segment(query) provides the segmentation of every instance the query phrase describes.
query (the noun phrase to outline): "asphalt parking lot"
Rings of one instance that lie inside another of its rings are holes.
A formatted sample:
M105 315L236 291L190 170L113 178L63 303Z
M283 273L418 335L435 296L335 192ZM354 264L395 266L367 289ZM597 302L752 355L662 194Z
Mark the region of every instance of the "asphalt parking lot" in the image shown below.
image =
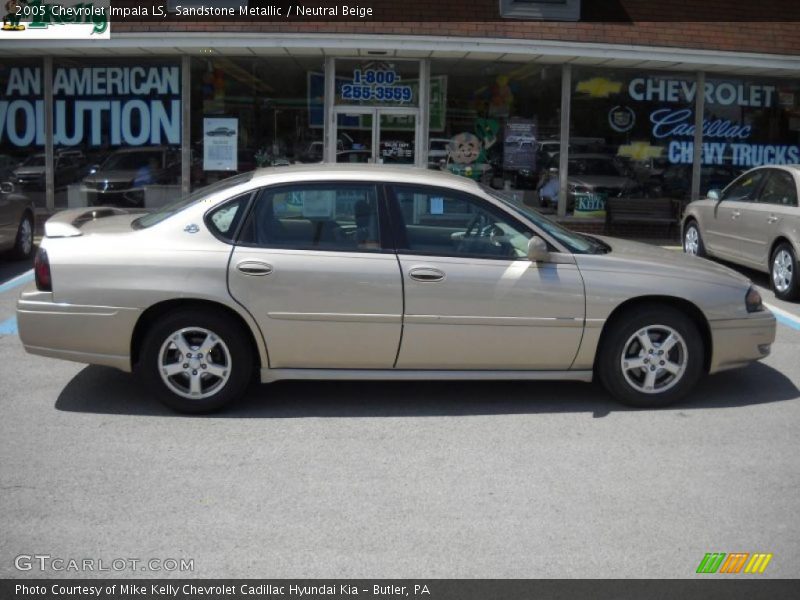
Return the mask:
M285 383L253 387L246 400L220 416L178 417L154 402L133 377L116 371L25 355L16 334L13 309L20 282L30 279L29 265L0 262L0 516L0 577L96 576L518 578L541 577L691 577L706 552L766 552L774 555L763 577L800 577L800 460L797 453L800 404L800 305L777 302L769 291L761 290L769 304L781 310L777 342L769 359L744 369L707 377L688 401L663 411L631 410L615 404L598 385L571 383ZM192 572L130 571L99 573L14 568L18 555L44 555L65 559L192 559ZM767 277L748 272L763 287Z

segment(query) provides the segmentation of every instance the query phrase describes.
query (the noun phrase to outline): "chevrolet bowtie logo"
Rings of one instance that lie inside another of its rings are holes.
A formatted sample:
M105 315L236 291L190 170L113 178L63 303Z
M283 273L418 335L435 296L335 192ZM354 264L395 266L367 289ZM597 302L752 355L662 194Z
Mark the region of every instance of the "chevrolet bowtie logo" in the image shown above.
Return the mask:
M706 574L720 573L725 574L739 574L744 566L743 573L750 574L760 574L764 572L774 554L760 553L732 553L728 554L724 553L706 553L696 570L697 573Z
M653 146L646 142L634 142L630 144L620 146L618 150L618 155L621 156L628 157L634 160L646 160L652 158L657 158L661 156L663 151L663 147L657 146Z
M591 79L579 82L576 87L576 91L586 93L591 97L596 98L605 98L620 92L622 88L622 83L613 81L600 77L596 77Z

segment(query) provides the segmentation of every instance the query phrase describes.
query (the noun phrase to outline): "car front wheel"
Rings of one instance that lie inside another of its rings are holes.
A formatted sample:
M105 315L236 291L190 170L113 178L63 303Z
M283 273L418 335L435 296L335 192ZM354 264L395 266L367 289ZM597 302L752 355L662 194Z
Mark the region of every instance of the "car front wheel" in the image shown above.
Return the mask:
M680 311L668 306L653 306L633 309L630 313L609 324L611 328L599 350L597 365L599 378L608 391L622 403L632 406L646 408L667 406L683 398L696 384L703 372L704 356L704 345L699 331L693 321Z
M700 257L705 257L706 254L703 242L698 225L695 221L690 221L685 228L683 246L684 252L687 254Z
M187 413L207 413L218 409L238 399L244 394L253 374L253 354L245 333L236 321L225 315L192 309L170 313L158 320L145 336L139 366L147 383L163 403L177 411Z
M25 213L22 218L19 224L13 252L14 258L21 260L29 259L32 255L34 242L34 233L33 220L29 213Z
M782 243L775 249L771 260L770 277L772 289L777 297L783 300L796 300L800 295L800 284L798 284L797 271L798 264L796 255L792 247L787 243Z

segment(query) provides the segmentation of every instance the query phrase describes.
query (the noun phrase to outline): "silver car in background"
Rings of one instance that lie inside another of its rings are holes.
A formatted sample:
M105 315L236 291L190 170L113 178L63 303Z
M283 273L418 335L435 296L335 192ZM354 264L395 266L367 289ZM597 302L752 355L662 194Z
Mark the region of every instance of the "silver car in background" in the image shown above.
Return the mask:
M797 300L800 296L800 282L797 274L800 251L800 209L797 204L800 193L800 165L780 166L775 165L752 169L741 175L722 190L710 190L707 198L689 204L684 214L683 227L683 246L686 253L698 256L716 257L770 274L771 286L777 297L784 300Z
M14 183L7 181L0 181L0 252L10 252L12 258L20 260L29 259L32 255L34 245L35 215L33 202L28 195L21 193Z
M49 219L35 265L36 282L22 292L17 309L20 338L29 353L137 371L169 407L188 412L212 411L240 397L256 373L263 383L286 379L388 379L591 380L596 376L615 398L637 407L664 406L685 396L703 374L738 367L767 356L775 336L775 320L747 279L724 267L639 243L574 234L536 213L507 202L494 191L465 178L423 169L369 165L310 165L264 169L223 180L155 213L142 216L115 209L73 209Z

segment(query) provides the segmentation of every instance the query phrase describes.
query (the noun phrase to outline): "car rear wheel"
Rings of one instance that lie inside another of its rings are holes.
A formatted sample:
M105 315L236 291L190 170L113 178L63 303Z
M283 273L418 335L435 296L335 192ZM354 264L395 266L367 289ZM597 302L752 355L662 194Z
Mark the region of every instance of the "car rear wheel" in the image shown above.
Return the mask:
M696 221L690 221L687 225L684 232L683 248L685 253L691 255L701 257L705 257L706 253L703 241Z
M33 254L34 234L33 219L29 213L25 213L22 218L19 224L13 253L14 258L21 260L29 259Z
M238 323L225 315L193 309L168 314L157 321L146 334L142 347L142 356L139 366L147 383L163 403L177 411L187 413L204 413L216 410L238 399L244 394L253 374L253 355L246 333Z
M619 401L630 406L646 408L667 406L683 398L696 384L703 372L704 356L704 345L698 328L691 319L681 312L671 307L654 305L635 309L623 317L615 319L599 350L597 365L599 378L608 391Z
M772 256L771 261L770 276L771 286L776 296L783 300L796 300L800 295L800 285L798 282L797 271L798 267L797 258L791 245L784 242L779 245L775 250Z

